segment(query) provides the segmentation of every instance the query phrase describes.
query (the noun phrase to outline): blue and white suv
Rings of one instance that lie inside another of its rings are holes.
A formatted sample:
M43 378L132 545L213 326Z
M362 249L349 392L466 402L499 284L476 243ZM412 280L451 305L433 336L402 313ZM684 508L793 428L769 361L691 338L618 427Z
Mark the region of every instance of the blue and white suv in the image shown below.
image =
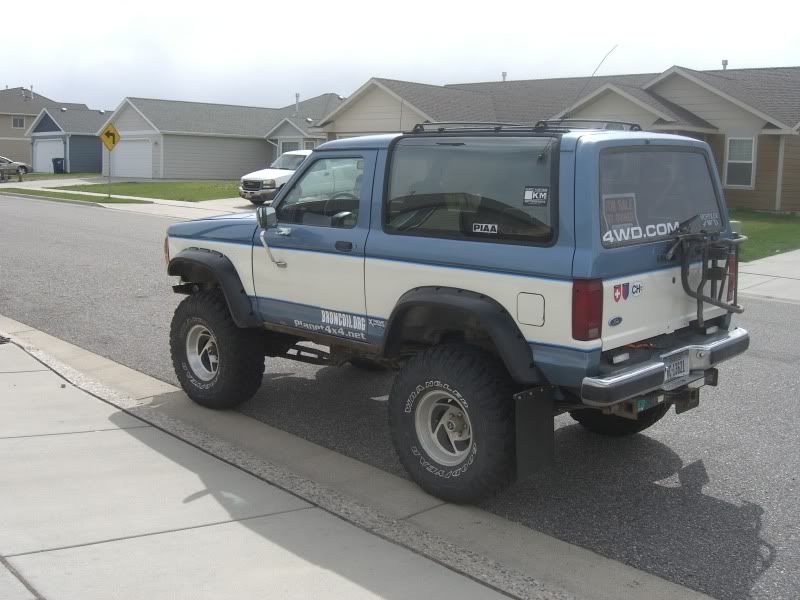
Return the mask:
M531 125L425 124L406 134L370 136L328 142L315 150L277 195L271 207L258 207L256 215L227 216L171 225L165 245L169 274L181 277L175 291L186 295L172 321L171 350L176 373L189 397L209 408L231 408L250 398L261 385L265 355L317 363L383 366L399 369L389 397L389 420L395 447L407 471L425 490L448 501L470 502L500 490L516 476L531 472L552 450L553 417L566 411L587 429L611 436L636 433L659 421L673 404L679 413L698 405L700 386L717 384L718 364L748 349L749 334L731 323L732 314L741 312L736 291L738 246L745 238L732 231L710 146L696 139L639 131L637 126L601 123L596 129L574 129L565 121Z

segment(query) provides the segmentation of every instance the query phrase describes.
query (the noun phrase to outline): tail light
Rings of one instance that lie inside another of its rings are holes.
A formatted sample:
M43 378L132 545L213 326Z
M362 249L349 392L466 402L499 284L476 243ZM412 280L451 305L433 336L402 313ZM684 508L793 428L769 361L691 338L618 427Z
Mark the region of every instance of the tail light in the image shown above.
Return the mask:
M735 253L729 253L727 260L727 275L728 279L727 292L727 302L730 303L734 302L737 285L737 257Z
M602 281L597 279L577 280L573 281L572 300L572 337L576 340L587 341L600 338L602 330L603 296L603 288Z

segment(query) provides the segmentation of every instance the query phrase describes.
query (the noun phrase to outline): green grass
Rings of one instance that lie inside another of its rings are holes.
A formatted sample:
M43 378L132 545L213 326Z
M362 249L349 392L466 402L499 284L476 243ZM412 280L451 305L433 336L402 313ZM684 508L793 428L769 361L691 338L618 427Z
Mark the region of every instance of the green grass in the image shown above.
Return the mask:
M123 198L102 196L91 196L79 194L33 190L22 188L10 188L0 187L0 194L6 193L26 196L34 198L43 198L60 201L68 200L94 203L147 204L151 204L151 202L140 200L132 200Z
M238 181L186 181L184 182L134 182L112 183L110 187L112 194L192 202L216 199L238 197ZM89 192L106 192L109 184L90 184L59 187L58 189Z
M88 178L101 176L101 173L73 173L65 174L43 173L30 173L23 176L23 181L33 181L57 179ZM12 181L16 181L16 176L12 176Z
M742 222L742 233L749 238L742 246L740 257L741 261L749 261L800 248L800 216L771 214L739 209L730 210L730 218Z

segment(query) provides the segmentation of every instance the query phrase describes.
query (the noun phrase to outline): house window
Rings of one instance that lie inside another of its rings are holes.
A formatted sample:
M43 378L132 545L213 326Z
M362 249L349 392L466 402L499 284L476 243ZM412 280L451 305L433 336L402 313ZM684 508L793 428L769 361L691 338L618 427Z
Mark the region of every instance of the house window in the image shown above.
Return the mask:
M296 141L281 141L281 153L292 151L296 151L300 149L300 142Z
M25 120L24 116L12 116L12 128L19 129L24 129L25 127Z
M305 142L305 150L313 150L316 146L316 141L312 140L308 140L306 141Z
M726 170L726 178L725 182L727 186L746 187L752 187L754 178L755 138L728 138Z

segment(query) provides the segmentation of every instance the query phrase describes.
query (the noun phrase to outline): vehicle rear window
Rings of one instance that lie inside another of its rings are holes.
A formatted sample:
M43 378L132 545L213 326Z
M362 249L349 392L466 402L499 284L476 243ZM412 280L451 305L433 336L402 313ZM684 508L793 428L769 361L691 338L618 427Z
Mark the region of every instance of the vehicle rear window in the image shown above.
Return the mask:
M602 151L600 158L600 208L603 247L614 247L666 239L674 236L681 225L692 231L719 231L723 227L719 204L706 155L700 151L659 148L628 148Z
M556 210L556 166L559 145L556 139L547 137L441 137L405 137L396 144L392 155L387 203L384 214L386 231L390 233L481 241L503 241L535 243L548 243L553 239Z

